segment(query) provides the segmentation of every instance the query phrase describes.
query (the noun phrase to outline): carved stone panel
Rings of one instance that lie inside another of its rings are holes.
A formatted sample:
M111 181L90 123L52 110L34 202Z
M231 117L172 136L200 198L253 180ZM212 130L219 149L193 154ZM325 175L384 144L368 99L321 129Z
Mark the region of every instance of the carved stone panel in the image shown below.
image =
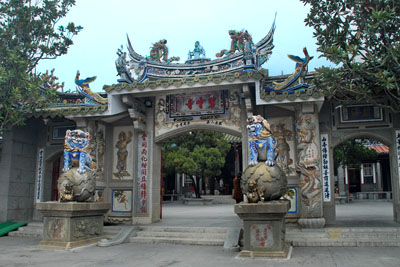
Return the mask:
M98 237L98 236L102 235L102 221L98 219L98 217L86 217L81 218L75 218L72 222L72 236L77 239L84 238Z
M199 93L170 95L160 96L156 98L155 119L155 133L156 137L167 133L171 131L190 126L216 126L226 128L232 131L241 131L241 113L240 98L238 92L225 90L220 91L211 91Z
M269 248L273 247L275 242L271 224L254 224L250 226L250 245L254 248Z
M63 241L66 239L67 235L67 220L62 218L45 218L47 219L44 224L45 227L44 232L44 239L46 240L50 240Z
M315 114L305 114L299 113L297 117L296 129L297 147L297 155L296 170L300 175L299 188L300 186L300 207L301 215L307 217L318 217L322 216L322 186L321 181L320 158L319 140L318 122Z

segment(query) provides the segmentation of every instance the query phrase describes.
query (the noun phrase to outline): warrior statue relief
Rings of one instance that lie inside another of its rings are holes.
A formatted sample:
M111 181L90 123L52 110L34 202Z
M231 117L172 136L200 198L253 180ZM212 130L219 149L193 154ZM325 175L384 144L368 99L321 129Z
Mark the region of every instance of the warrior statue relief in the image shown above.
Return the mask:
M258 156L261 151L266 150L266 162L265 162L267 166L274 166L274 160L275 140L272 135L272 133L268 121L258 114L257 116L252 116L248 118L248 124L247 128L249 132L250 159L249 165L252 166L258 164Z
M113 174L120 178L121 178L125 176L130 176L130 175L127 170L127 165L128 151L127 149L128 145L132 140L132 132L128 131L128 135L123 131L122 130L119 134L119 139L115 146L118 150L117 153L117 163L116 168L118 172Z

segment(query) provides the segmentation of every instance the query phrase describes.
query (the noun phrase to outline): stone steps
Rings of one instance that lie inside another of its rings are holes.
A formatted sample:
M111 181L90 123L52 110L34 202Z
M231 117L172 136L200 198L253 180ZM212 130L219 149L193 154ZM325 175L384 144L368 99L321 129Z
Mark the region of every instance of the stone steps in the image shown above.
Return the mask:
M38 238L42 238L43 236L43 223L41 222L29 222L27 226L18 228L16 231L9 232L8 235L10 236L23 237ZM105 237L112 237L116 235L120 231L121 227L117 225L115 226L105 226L104 229L104 233Z
M164 232L148 231L142 231L137 234L143 237L153 237L157 238L158 237L179 238L185 238L204 239L224 239L225 237L225 232L224 234L214 233L199 233L179 232L170 232L162 231Z
M190 232L195 233L214 233L225 234L226 232L226 228L220 227L190 227L170 226L154 226L148 225L146 226L140 226L140 230L143 231L167 232L181 232L186 233Z
M400 228L392 227L383 227L379 228L375 227L348 227L344 228L334 228L312 229L300 229L296 228L290 229L288 228L286 232L286 240L296 247L400 247Z
M15 231L9 232L8 235L9 236L23 237L38 238L42 238L43 234L43 223L39 222L29 222L27 226L21 227L20 227Z
M131 237L128 241L132 243L153 244L165 244L186 245L194 245L215 246L223 246L224 244L224 240L208 239L203 239L181 238L160 237L154 238L156 237L142 237L139 236L135 237Z
M161 243L175 244L188 245L198 245L219 246L223 246L226 234L226 228L206 227L168 227L148 226L144 226L140 227L140 231L136 232L136 235L130 238L130 242L135 243L160 244Z
M286 240L295 247L400 247L400 227L351 227L333 228L311 229L301 229L295 226L291 226L286 228ZM128 242L153 244L158 243L180 244L187 245L198 245L223 246L227 229L219 227L172 227L150 226L140 226L138 231L133 232ZM39 222L32 222L27 225L7 234L10 236L14 236L32 238L42 238L43 227L43 223ZM104 235L108 238L116 236L123 227L114 224L114 226L104 226Z

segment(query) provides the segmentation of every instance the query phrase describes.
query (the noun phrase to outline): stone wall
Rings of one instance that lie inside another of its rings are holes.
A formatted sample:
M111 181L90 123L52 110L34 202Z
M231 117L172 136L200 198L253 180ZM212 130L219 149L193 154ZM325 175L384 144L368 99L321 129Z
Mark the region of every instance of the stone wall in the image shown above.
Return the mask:
M35 164L36 160L37 130L39 125L38 121L28 121L26 125L22 127L15 128L12 132L8 132L4 134L4 142L2 158L0 165L0 222L9 221L27 221L31 220L33 212L34 187L36 168Z
M9 181L11 169L10 170L11 160L11 156L12 146L11 142L7 142L12 138L11 132L3 132L3 145L1 158L0 163L0 223L7 221L8 201L8 197Z

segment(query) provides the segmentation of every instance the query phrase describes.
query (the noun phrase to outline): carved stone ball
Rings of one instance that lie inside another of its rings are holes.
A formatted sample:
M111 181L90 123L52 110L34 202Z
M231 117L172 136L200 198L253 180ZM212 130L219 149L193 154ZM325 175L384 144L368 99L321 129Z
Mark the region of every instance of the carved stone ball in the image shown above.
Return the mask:
M63 192L69 192L70 190L66 190L72 187L72 197L70 199L66 198L60 201L76 201L81 202L88 201L92 201L93 197L95 193L95 180L94 176L91 172L87 170L82 174L78 172L78 168L74 167L66 172L61 174L58 180L58 189L61 196Z
M243 193L247 195L249 203L255 203L261 201L266 201L277 200L281 198L287 191L287 178L283 170L277 165L272 166L268 166L263 162L261 162L256 165L247 167L243 174L242 179L242 183Z

